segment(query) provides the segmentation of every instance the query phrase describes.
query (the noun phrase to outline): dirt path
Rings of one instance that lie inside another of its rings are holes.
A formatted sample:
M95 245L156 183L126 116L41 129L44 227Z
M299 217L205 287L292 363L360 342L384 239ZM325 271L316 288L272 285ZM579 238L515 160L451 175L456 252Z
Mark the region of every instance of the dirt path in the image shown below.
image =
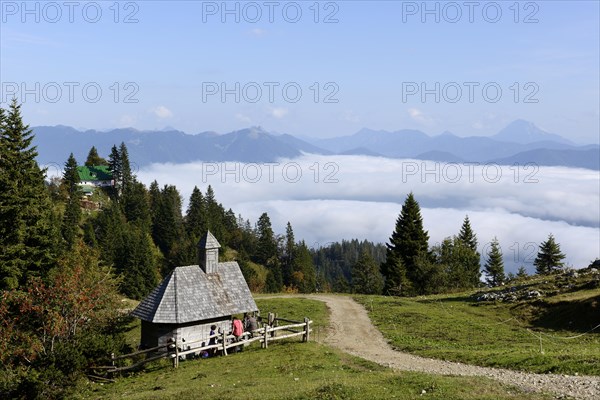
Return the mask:
M519 386L523 389L571 396L578 399L600 400L600 377L584 376L550 375L527 373L508 370L475 366L454 362L425 358L408 354L393 350L377 329L372 324L364 307L347 296L323 295L309 295L304 297L322 301L326 303L331 312L330 326L326 335L321 335L320 341L349 353L394 369L448 375L477 376L485 376L507 384ZM365 336L372 339L364 340Z

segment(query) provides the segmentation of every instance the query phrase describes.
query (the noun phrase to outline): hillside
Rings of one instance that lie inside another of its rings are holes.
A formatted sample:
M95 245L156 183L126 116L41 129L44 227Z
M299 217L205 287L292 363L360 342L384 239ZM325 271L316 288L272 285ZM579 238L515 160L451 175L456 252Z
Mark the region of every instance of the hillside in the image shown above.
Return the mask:
M600 271L592 268L549 276L534 276L522 281L516 281L503 287L473 292L399 299L379 296L356 296L357 300L366 306L373 321L392 345L400 350L423 356L472 364L541 373L600 375L600 365L596 362L600 356Z

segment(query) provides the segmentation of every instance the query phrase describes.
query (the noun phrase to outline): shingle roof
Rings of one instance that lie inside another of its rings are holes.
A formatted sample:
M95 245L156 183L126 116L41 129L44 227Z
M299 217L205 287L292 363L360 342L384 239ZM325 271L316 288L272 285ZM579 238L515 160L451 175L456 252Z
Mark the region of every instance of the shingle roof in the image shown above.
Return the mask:
M215 237L214 237L210 231L207 231L207 232L201 239L198 244L199 249L212 249L219 248L221 247L219 243Z
M132 315L146 321L156 323L169 323L178 324L203 320L258 310L237 262L219 263L217 273L207 274L197 265L177 267L140 303L132 313Z
M78 166L77 169L81 181L107 181L112 180L112 175L110 171L108 166Z

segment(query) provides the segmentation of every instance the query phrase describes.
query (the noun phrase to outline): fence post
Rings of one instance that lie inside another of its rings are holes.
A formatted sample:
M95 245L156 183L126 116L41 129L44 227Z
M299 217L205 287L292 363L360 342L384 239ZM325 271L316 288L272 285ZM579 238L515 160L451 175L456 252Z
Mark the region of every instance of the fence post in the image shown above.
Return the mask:
M265 324L264 327L264 331L263 346L261 347L266 348L268 347L268 336L269 324ZM270 317L271 313L270 315L269 313L269 319Z
M174 364L175 368L177 368L179 364L179 349L176 340L175 341L175 360Z
M308 342L309 340L309 332L310 334L309 323L310 322L309 318L305 317L304 319L305 327L304 327L305 332L303 336L303 342Z
M226 340L226 333L224 330L222 333L223 355L227 356Z
M111 363L112 367L115 367L115 354L113 351L111 354Z

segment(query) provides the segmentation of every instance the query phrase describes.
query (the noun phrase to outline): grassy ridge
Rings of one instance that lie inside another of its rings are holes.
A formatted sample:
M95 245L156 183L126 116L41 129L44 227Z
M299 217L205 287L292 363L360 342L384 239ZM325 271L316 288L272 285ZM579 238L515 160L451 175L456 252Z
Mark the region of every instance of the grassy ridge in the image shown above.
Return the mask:
M600 329L590 333L584 333L600 322L600 314L597 309L600 297L600 289L557 293L550 298L512 303L479 303L472 300L471 293L420 298L401 299L377 296L356 296L356 300L365 306L372 320L395 348L423 356L480 365L498 367L541 373L552 373L600 375Z
M351 356L314 342L304 343L292 339L271 344L266 350L255 344L249 347L243 352L224 357L180 362L179 369L172 369L167 361L149 365L145 371L116 379L116 383L105 384L89 383L72 398L79 399L175 399L180 400L204 398L211 399L291 399L295 400L314 399L377 399L382 398L405 399L503 399L548 399L552 397L526 393L484 378L474 377L448 377L414 373L399 373L365 360ZM327 309L323 302L303 299L258 299L257 303L264 315L267 311L277 312L280 316L292 319L300 319L308 315L314 322L316 331L327 324Z

